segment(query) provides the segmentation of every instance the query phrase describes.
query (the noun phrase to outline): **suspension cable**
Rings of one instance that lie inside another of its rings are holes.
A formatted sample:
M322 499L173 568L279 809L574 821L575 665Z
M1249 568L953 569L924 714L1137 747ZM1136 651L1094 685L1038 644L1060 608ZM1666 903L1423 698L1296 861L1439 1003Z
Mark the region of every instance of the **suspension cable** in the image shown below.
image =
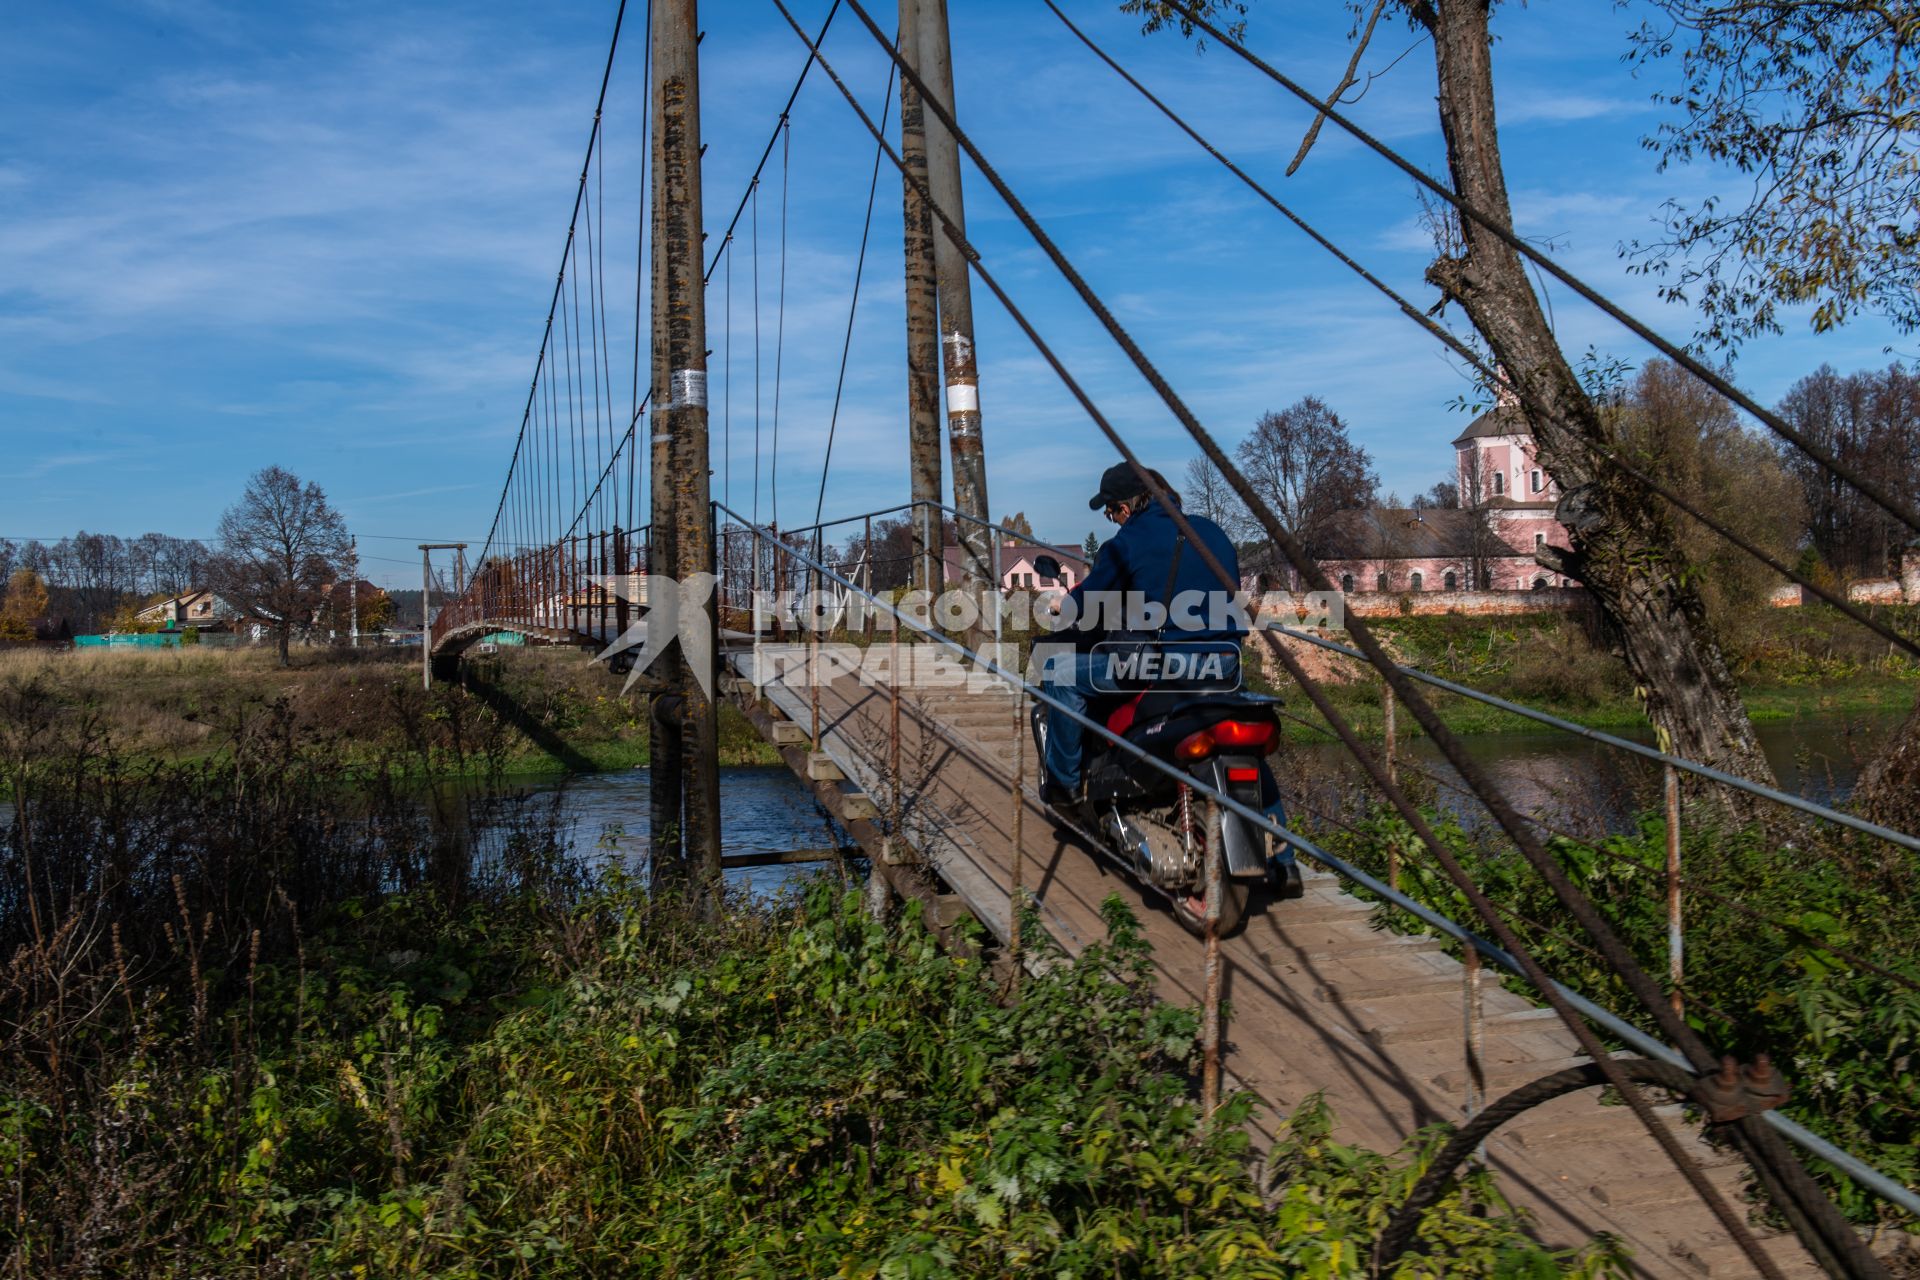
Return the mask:
M784 318L788 253L790 154L791 124L783 119L782 140L782 173L775 357L771 424L770 501L773 523L778 525L778 482L780 414L784 349Z
M1920 531L1920 510L1839 459L1771 411L1765 409L1708 366L1637 319L1513 231L1501 220L1471 204L1288 76L1283 74L1207 20L1189 0L1167 0L1168 6L1319 113L1516 252L1532 262L1727 399L1741 407L1826 470L1844 480L1913 530Z
M858 254L846 329L821 469L821 478L814 519L816 526L821 520L824 500L847 369L872 221L883 154L876 148L865 217ZM890 64L887 82L879 115L884 120L888 118L895 78L895 70Z
M480 556L475 562L475 572L485 562L501 517L526 435L534 399L543 369L547 366L547 349L552 336L554 313L559 304L561 288L585 191L589 167L598 142L602 115L624 19L626 0L619 0L593 117L593 123L569 221L567 237L560 270L551 299L535 369L509 467L495 515Z
M925 92L924 82L898 54L858 0L846 0L879 45L898 64L902 78L921 90L927 107L936 114L1029 232L1215 463L1277 543L1306 577L1324 582L1324 575L1245 481L1176 394L993 169L938 98ZM1663 1028L1686 1048L1690 1057L1710 1067L1714 1059L1696 1033L1672 1017L1663 995L1623 949L1607 924L1551 864L1540 869L1576 918L1601 947L1610 952L1609 960L1651 1012L1676 1026ZM1184 528L1186 518L1072 377L983 266L954 220L923 194L940 219L944 231L965 254L983 280L1015 317L1024 331L1155 497ZM1766 1274L1778 1274L1770 1259L1759 1252L1745 1226L1625 1078L1613 1081L1648 1129L1731 1236L1746 1246L1756 1266ZM1492 904L1451 857L1392 780L1377 772L1375 782L1405 815L1492 928L1512 938ZM1382 671L1430 733L1447 750L1466 779L1485 789L1488 785L1462 747L1410 685L1391 671ZM1276 641L1273 648L1331 722L1350 739L1352 731L1308 674ZM1531 861L1548 861L1498 792L1483 797ZM1550 993L1548 998L1584 1048L1601 1057L1598 1041L1565 1001ZM1790 1217L1799 1210L1798 1196L1791 1200L1770 1174L1769 1164L1792 1161L1782 1149L1765 1165L1757 1163L1755 1167ZM809 41L809 48L876 139L884 139L816 47ZM1378 667L1392 666L1372 635L1356 622L1353 633ZM1213 555L1196 539L1196 545L1209 567L1231 589L1238 588ZM807 37L781 0L774 1L801 40ZM1831 1213L1831 1207L1808 1182L1800 1191ZM1377 768L1354 738L1348 744L1373 772ZM1546 975L1528 958L1529 978L1543 981ZM1793 1164L1787 1176L1797 1172L1804 1183L1805 1175ZM906 168L889 152L897 167Z
M1235 177L1312 239L1315 243L1393 303L1399 311L1470 364L1489 386L1504 386L1524 401L1532 398L1526 389L1518 387L1459 337L1366 268L1242 169L1081 30L1053 0L1042 0L1078 40ZM1594 444L1596 455L1660 496L1664 500L1778 574L1813 593L1851 618L1915 657L1920 657L1920 643L1865 613L1839 593L1787 565L1605 446Z

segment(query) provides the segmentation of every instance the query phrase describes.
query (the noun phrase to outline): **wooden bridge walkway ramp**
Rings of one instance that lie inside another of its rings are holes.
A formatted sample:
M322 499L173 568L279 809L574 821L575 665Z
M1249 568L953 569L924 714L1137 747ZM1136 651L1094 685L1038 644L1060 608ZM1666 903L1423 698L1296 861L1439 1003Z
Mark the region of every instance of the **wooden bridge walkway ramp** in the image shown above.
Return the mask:
M1374 910L1310 867L1306 897L1273 906L1224 944L1227 1079L1265 1100L1264 1138L1282 1115L1314 1092L1326 1096L1343 1140L1389 1151L1420 1124L1462 1118L1469 1081L1465 1048L1467 972L1436 940L1395 935L1373 926ZM901 825L908 848L888 847L878 818L893 802L893 688L844 674L818 688L819 751L814 752L814 689L798 671L756 689L740 678L726 688L823 802L898 882L922 876L938 910L963 907L1005 941L1014 864L1015 704L1007 685L976 677L971 688L905 689L898 694ZM1537 1108L1496 1135L1485 1152L1507 1195L1534 1214L1543 1241L1567 1245L1605 1230L1627 1240L1645 1276L1717 1277L1750 1275L1749 1265L1625 1107L1601 1106L1594 1088ZM1160 995L1191 1006L1201 1002L1202 945L1158 902L1053 829L1029 784L1019 792L1022 880L1052 938L1070 955L1103 935L1099 904L1116 893L1134 907L1153 946ZM1584 1058L1551 1011L1502 989L1493 974L1481 978L1484 1074L1491 1097ZM1738 1204L1743 1164L1701 1142L1697 1130L1682 1138ZM1821 1274L1789 1234L1768 1240L1789 1275ZM763 643L762 654L800 666L801 645L779 654ZM1020 747L1026 779L1038 779L1030 740Z

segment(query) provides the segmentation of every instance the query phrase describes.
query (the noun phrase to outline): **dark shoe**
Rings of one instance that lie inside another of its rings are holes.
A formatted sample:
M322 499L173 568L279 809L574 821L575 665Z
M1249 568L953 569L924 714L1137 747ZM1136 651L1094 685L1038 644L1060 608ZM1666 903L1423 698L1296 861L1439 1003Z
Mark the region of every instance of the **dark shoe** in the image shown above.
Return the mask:
M1075 792L1048 779L1041 788L1041 798L1059 821L1090 833L1094 828L1093 817L1087 803Z
M1048 778L1041 787L1041 800L1050 807L1062 811L1078 807L1078 796L1076 792Z
M1304 880L1297 861L1290 857L1283 859L1275 858L1270 865L1270 875L1278 887L1277 897L1281 900L1296 900L1302 898L1305 892Z

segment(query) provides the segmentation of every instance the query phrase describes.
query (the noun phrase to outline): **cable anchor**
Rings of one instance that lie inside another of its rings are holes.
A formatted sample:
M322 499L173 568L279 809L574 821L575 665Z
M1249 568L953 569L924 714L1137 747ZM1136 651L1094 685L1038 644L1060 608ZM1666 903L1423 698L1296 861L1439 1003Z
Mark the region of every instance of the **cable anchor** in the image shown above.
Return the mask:
M1722 1124L1778 1108L1790 1098L1792 1088L1765 1053L1758 1053L1753 1062L1742 1066L1730 1055L1723 1057L1718 1072L1697 1078L1689 1093L1693 1100L1703 1107L1711 1123Z

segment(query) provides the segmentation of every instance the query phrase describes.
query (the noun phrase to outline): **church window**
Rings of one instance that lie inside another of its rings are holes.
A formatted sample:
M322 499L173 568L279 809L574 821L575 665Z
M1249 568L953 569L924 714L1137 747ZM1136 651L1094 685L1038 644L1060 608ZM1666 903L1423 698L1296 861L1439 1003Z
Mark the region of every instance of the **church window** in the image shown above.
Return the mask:
M1420 571L1413 571L1410 576L1410 589L1415 592L1423 590L1424 577Z
M1530 479L1532 492L1537 493L1543 491L1543 476L1541 470L1537 469L1532 469Z
M1497 472L1492 476L1492 486L1494 496L1504 496L1504 474Z
M1545 544L1545 537L1544 533L1536 533L1534 536L1534 545L1537 550L1543 548Z
M1376 574L1376 591L1385 592L1389 589L1388 582L1388 574L1383 571Z
M1350 573L1342 573L1340 580L1340 588L1342 592L1351 593L1354 589L1354 576Z
M1445 590L1449 591L1453 591L1457 589L1457 575L1454 571L1450 570L1444 574L1443 581Z

